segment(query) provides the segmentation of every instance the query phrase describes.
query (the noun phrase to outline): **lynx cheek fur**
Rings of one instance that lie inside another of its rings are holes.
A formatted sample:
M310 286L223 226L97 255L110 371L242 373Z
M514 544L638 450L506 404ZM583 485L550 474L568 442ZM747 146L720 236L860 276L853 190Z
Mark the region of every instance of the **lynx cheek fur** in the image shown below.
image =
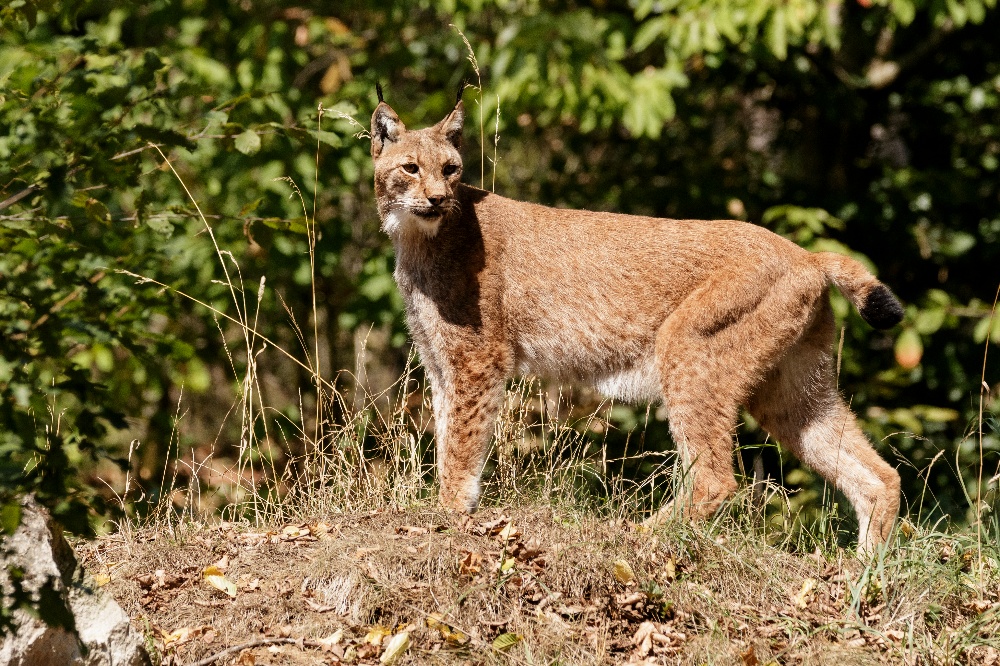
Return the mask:
M528 372L560 380L590 382L608 395L629 401L664 401L673 435L691 472L689 493L680 506L693 519L710 516L735 489L732 436L741 404L778 441L844 493L852 503L860 523L859 546L866 550L886 540L899 510L899 474L876 454L835 387L832 353L834 323L828 296L828 285L835 284L873 327L888 328L899 322L904 312L892 293L855 260L838 254L809 252L763 228L738 221L673 220L551 208L515 201L461 183L462 101L438 125L408 131L379 92L371 126L377 208L396 253L395 278L405 300L408 324L431 382L442 504L470 512L477 506L481 472L508 377ZM665 506L651 521L663 521L670 511Z

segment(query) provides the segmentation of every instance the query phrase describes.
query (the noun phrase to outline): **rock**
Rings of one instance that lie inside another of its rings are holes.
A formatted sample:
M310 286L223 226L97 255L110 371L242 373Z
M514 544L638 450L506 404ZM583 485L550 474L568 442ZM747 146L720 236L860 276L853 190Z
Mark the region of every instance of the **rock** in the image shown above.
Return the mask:
M143 644L143 637L131 628L128 616L112 598L100 590L91 577L78 565L73 551L45 510L32 499L28 498L21 502L22 512L20 524L14 534L0 539L0 591L3 607L7 609L14 607L11 624L0 639L0 664L7 666L150 666L150 660ZM31 607L37 609L41 619L16 606L15 596L18 590Z

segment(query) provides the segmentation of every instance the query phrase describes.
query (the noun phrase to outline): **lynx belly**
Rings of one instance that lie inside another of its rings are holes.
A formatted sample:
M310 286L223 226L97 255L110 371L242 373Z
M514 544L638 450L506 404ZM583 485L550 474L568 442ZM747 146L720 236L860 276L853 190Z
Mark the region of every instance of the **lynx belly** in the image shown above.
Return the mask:
M662 391L659 377L652 358L646 358L641 359L636 365L595 377L593 381L595 388L605 396L626 402L634 403L639 402L654 402L662 400Z

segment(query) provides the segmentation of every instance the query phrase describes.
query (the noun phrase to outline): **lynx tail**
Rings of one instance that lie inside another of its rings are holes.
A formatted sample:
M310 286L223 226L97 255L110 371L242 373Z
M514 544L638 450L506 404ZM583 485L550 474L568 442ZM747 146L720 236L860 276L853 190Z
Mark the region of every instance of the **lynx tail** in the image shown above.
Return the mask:
M864 320L876 329L887 329L893 327L902 320L904 313L902 306L890 289L880 282L859 262L847 256L821 251L814 256L827 276L856 307Z

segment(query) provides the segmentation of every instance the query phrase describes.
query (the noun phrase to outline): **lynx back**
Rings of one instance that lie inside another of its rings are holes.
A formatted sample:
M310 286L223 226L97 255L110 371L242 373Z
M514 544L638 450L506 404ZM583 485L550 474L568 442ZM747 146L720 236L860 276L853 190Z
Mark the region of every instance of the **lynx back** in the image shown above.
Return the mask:
M676 499L676 508L693 519L709 516L735 491L732 433L743 405L770 434L847 496L858 515L860 547L868 549L887 539L899 508L899 475L874 450L836 389L832 353L834 322L828 298L829 285L835 284L873 327L888 328L899 322L904 312L896 298L857 261L838 254L809 252L760 227L737 221L676 220L558 209L511 200L461 183L462 101L435 126L409 131L380 95L371 126L377 208L396 253L395 278L406 304L407 322L431 383L442 504L459 510L474 511L480 494L480 476L507 379L523 372L595 385L607 394L626 400L664 402L674 438L689 469L687 494ZM663 521L675 507L665 506L650 521Z

